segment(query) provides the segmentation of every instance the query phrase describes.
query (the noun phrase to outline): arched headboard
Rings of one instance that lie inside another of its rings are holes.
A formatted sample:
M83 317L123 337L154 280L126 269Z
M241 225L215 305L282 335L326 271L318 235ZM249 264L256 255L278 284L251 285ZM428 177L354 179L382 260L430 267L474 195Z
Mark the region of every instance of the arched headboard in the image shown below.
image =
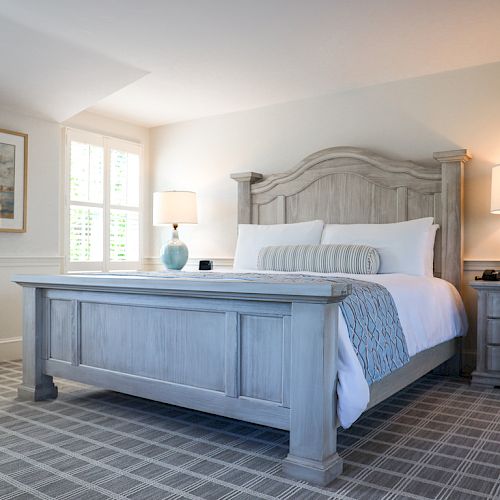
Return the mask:
M440 227L436 235L434 268L436 276L441 277L452 283L460 290L462 274L463 210L463 166L471 157L466 149L433 153L434 159L441 164L434 167L424 166L412 162L390 160L361 149L346 147L334 147L319 151L307 157L294 168L282 174L274 174L267 177L255 172L248 172L230 175L238 182L238 222L259 224L292 223L321 218L326 223L390 223L432 216Z

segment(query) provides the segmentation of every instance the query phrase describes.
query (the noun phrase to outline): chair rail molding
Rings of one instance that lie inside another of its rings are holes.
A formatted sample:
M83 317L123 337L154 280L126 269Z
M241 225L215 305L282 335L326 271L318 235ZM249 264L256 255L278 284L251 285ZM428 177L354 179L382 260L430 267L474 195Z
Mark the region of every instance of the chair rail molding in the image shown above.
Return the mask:
M27 267L32 268L62 268L63 261L63 257L59 256L38 256L34 255L32 256L0 256L0 268L23 268Z
M483 271L486 269L500 269L500 260L480 260L464 259L463 270L466 271Z

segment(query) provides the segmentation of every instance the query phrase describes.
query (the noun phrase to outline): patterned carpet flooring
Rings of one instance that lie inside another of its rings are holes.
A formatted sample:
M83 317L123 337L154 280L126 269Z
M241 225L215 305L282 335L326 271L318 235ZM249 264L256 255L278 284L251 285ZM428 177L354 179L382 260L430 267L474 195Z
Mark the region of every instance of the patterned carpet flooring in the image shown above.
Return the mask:
M62 381L58 381L60 396L57 401L33 404L16 401L16 388L21 376L21 365L17 362L0 363L0 500L53 499L95 500L107 498L149 500L189 498L236 500L261 498L268 499L378 499L393 500L406 498L459 499L500 499L500 390L472 389L465 380L427 376L365 414L353 427L339 432L339 449L344 461L344 473L326 489L282 477L280 462L287 452L288 433Z

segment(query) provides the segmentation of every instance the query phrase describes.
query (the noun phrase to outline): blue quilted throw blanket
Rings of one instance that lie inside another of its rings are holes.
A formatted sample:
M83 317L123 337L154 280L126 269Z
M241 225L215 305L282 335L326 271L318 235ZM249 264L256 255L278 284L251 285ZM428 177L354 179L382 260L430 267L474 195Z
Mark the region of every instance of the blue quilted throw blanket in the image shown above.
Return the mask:
M394 300L389 291L383 286L377 283L345 278L334 278L334 282L352 283L352 292L340 305L347 327L350 339L362 368L368 384L378 381L409 362L410 357Z
M294 280L351 284L352 292L340 304L340 308L343 314L347 327L349 337L369 385L383 378L408 363L410 359L406 341L393 297L385 287L377 283L341 277L329 278L294 274L288 276ZM273 274L267 274L266 279L272 276L282 280L285 275Z
M368 384L378 381L406 364L410 359L407 346L393 297L385 287L377 283L341 277L329 278L299 274L236 273L204 272L144 272L140 273L108 273L112 275L131 275L150 276L156 278L178 278L209 280L235 279L248 281L326 283L324 282L350 284L353 292L340 303L340 307L347 325L348 334L362 368Z

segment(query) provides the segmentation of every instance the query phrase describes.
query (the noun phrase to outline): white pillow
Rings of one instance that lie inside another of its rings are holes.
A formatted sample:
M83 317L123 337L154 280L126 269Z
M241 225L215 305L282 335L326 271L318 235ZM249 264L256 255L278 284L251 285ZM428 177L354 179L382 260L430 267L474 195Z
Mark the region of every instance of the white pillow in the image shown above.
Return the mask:
M324 223L320 220L290 224L259 225L253 224L239 224L238 229L238 238L236 248L234 263L234 269L257 270L257 264L259 252L264 247L271 246L311 244L319 244L321 239Z
M434 223L428 230L428 234L426 243L425 256L426 254L425 261L425 275L430 277L434 276L434 248L436 233L440 226Z
M403 273L417 275L427 275L429 259L429 230L433 222L433 218L429 217L399 223L381 224L329 224L325 225L321 241L322 244L358 244L372 246L378 251L380 258L380 266L379 273Z

